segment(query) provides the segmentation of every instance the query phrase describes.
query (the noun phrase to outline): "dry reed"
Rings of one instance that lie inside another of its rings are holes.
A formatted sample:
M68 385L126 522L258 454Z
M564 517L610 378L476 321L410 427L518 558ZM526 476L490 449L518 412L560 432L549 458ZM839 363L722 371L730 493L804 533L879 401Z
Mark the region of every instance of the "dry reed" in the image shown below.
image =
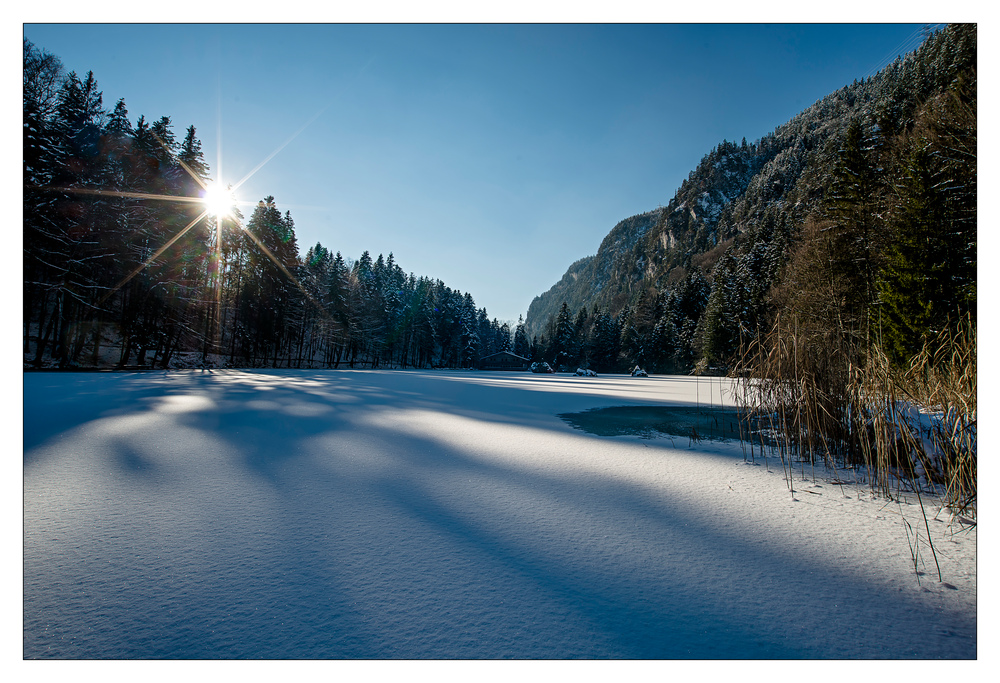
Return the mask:
M779 457L792 494L794 461L814 468L817 461L834 468L855 470L857 483L863 478L873 493L892 499L904 492L939 494L947 508L974 520L976 516L976 325L969 315L928 341L905 370L894 368L879 347L858 335L839 334L819 326L802 326L795 317L790 322L779 317L770 331L746 342L735 366L736 396L749 427L741 435L753 458L770 453Z

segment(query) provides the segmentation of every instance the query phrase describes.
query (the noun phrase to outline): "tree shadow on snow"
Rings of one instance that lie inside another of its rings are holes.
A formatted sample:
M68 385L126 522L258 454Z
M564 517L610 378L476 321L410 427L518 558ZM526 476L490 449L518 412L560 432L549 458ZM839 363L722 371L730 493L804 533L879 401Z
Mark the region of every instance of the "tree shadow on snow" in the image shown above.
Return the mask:
M247 647L221 643L205 624L203 645L192 645L175 656L269 656L342 657L723 659L880 657L976 657L976 622L961 614L944 613L904 596L888 600L883 587L853 568L794 553L686 503L657 496L640 486L594 473L531 469L488 459L425 434L415 434L371 416L405 408L458 415L492 427L527 426L600 442L600 437L580 435L544 408L547 399L499 382L455 386L453 377L426 392L429 373L402 373L391 380L373 373L273 372L173 373L146 383L115 380L77 385L94 400L64 402L70 412L53 425L42 417L68 388L65 383L25 385L25 469L35 449L87 421L159 410L158 396L201 396L205 407L168 414L178 425L224 442L233 464L262 481L275 496L273 548L282 552L278 565L264 565L273 590L288 598L284 612L268 602L269 614L284 614L290 623L267 636L256 632L269 623L247 612L227 628L252 628ZM885 649L885 635L908 624L929 624L960 634L918 651ZM117 467L122 473L157 475L156 458L122 449ZM614 406L623 402L584 390L560 400L560 412L594 408L595 396ZM650 457L670 455L654 444ZM393 576L405 578L403 588L392 586ZM502 602L485 598L494 589Z

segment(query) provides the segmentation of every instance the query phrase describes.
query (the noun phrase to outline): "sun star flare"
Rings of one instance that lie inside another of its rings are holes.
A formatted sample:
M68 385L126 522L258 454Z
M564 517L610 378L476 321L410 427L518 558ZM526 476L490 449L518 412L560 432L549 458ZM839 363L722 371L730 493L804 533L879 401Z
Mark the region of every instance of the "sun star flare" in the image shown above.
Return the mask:
M230 189L221 185L220 183L210 183L206 188L203 200L207 213L214 216L221 217L230 217L237 202L235 197Z

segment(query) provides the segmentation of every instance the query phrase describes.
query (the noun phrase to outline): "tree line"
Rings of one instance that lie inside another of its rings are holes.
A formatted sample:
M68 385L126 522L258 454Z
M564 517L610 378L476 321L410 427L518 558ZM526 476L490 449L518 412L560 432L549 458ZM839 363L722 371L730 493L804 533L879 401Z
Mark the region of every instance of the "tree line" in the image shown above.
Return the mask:
M24 238L23 347L26 367L169 367L179 365L224 365L236 367L474 367L483 355L526 346L524 328L490 318L470 294L449 288L441 280L407 274L390 254L349 259L319 243L300 255L291 212L281 212L272 195L263 198L246 218L238 209L224 216L206 215L200 198L211 175L193 125L178 139L169 115L151 122L140 115L133 125L123 98L108 112L92 71L83 78L65 70L57 57L24 40L23 195Z

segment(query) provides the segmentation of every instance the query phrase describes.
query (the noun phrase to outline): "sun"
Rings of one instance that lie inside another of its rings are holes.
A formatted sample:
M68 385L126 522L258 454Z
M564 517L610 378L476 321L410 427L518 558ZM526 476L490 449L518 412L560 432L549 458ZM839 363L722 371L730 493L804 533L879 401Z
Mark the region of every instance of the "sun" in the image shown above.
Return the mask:
M247 202L239 202L234 192L263 166L296 138L330 106L328 105L318 112L297 131L237 183L224 186L221 182L205 181L186 164L175 156L172 150L156 134L151 133L169 156L176 160L179 164L204 191L199 196L167 195L111 189L46 186L39 186L39 189L64 193L168 201L202 205L204 209L183 228L176 233L148 258L103 295L97 305L102 305L125 284L147 267L192 228L208 216L215 220L215 258L218 263L222 241L223 219L230 220L257 244L258 248L311 300L312 298L295 277L270 251L261 241L241 224L242 217L236 207ZM221 145L219 164L221 168Z
M231 190L218 183L212 183L207 185L202 201L208 214L218 217L230 217L237 202Z

